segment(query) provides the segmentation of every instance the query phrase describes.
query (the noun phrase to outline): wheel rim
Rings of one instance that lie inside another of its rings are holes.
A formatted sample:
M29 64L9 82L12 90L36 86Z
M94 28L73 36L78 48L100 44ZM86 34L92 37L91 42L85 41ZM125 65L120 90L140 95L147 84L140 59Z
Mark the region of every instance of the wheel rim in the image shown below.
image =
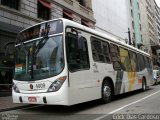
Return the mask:
M104 86L103 91L103 95L105 98L109 98L111 95L111 90L109 86L105 85Z

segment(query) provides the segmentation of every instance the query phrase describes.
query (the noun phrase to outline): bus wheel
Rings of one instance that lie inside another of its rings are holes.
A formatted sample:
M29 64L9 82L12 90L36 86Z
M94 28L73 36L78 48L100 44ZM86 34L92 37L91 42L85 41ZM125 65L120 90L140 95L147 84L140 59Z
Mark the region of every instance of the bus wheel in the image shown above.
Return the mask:
M156 78L154 85L157 85L158 83Z
M111 101L112 95L112 91L110 83L108 81L104 81L102 85L102 98L101 99L102 103L109 103Z
M142 82L142 91L146 91L146 81L143 77Z

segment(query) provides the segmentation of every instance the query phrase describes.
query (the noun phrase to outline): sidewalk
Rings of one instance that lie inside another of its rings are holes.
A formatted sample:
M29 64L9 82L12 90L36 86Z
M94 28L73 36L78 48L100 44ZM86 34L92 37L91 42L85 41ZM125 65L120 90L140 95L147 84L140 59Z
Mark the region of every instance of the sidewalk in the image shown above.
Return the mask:
M3 96L5 97L1 96L0 97L0 112L9 111L10 110L19 109L25 107L29 106L27 105L29 104L16 104L12 102L12 96Z

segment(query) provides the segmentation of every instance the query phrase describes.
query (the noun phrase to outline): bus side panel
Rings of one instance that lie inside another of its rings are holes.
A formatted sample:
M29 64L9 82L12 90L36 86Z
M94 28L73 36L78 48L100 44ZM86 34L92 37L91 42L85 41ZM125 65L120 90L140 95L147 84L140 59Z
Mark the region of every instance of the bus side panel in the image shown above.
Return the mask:
M69 92L69 104L71 105L84 102L94 100L100 98L100 93L101 95L100 90L101 92L100 87L94 85L93 82L93 74L89 73L92 71L89 70L85 70L87 71L80 71L72 73L69 73L69 79L70 83Z
M152 82L151 83L152 77L152 75L150 71L146 69L143 70L139 72L124 72L124 77L123 79L127 80L125 83L125 90L121 92L123 93L132 91L137 90L142 88L142 78L145 77L146 79L146 83L148 87L150 86Z

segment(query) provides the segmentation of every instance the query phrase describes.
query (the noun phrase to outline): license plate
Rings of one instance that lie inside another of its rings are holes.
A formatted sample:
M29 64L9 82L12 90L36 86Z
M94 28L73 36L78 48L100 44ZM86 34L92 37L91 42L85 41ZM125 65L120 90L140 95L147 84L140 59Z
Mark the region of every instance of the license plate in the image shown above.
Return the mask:
M36 97L28 97L28 101L31 102L37 102L37 101Z

